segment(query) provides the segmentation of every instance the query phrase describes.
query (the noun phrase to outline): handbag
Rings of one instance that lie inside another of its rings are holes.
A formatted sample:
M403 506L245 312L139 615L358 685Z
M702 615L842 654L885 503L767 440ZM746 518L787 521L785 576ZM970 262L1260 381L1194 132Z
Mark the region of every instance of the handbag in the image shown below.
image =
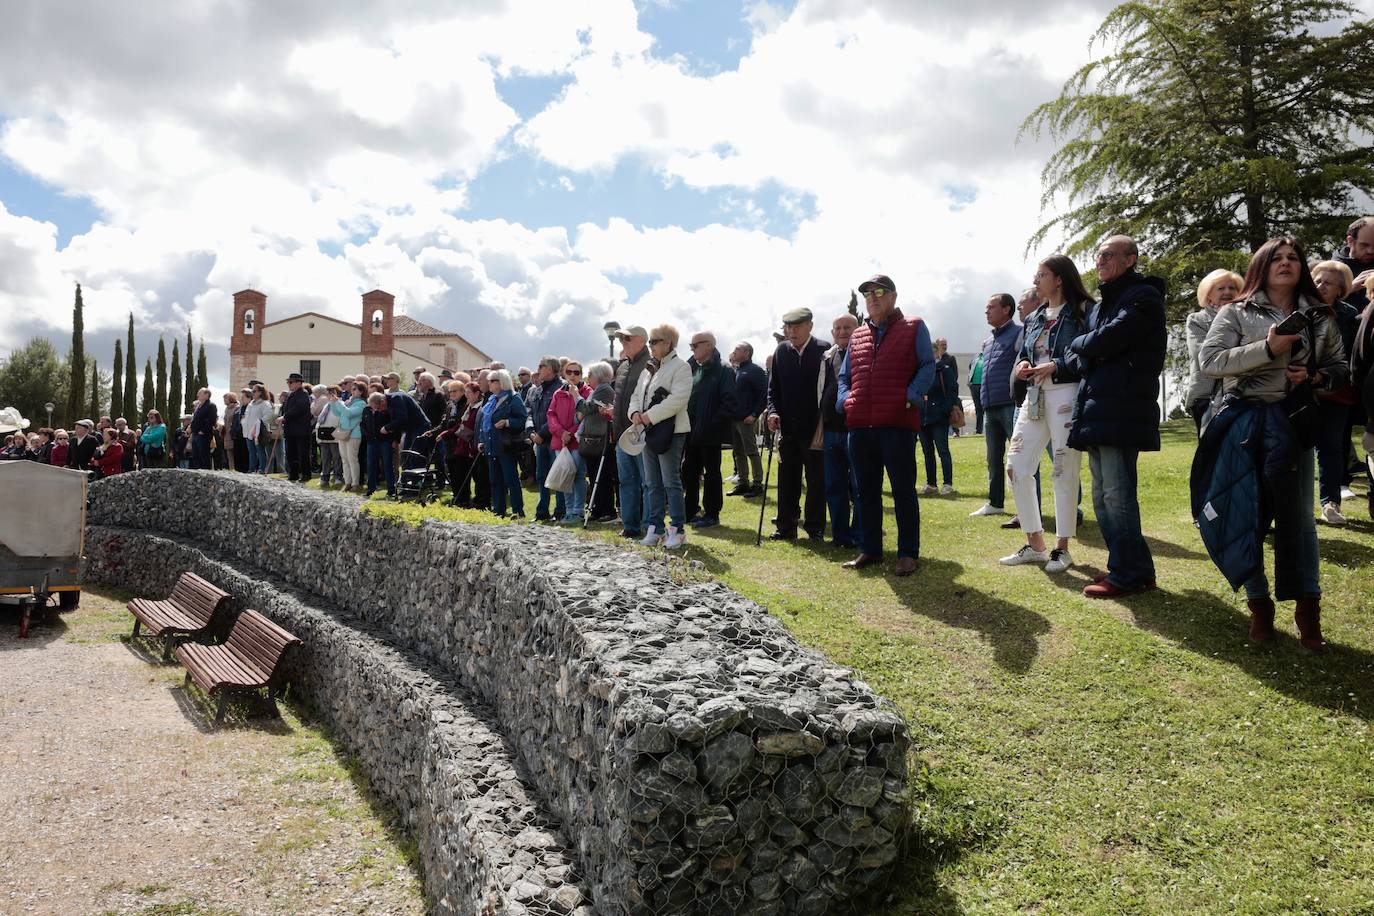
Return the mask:
M1313 387L1309 379L1316 370L1316 346L1307 345L1308 358L1306 364L1309 380L1291 389L1285 396L1282 402L1282 407L1290 422L1299 445L1304 449L1315 447L1320 437L1322 424Z
M316 426L316 436L317 442L326 443L335 441L334 433L337 427L329 426Z
M962 429L966 424L965 416L962 404L957 398L948 415L947 422L950 427L954 429ZM943 377L937 368L937 378L940 384L942 396L947 396L947 392L943 382Z
M600 458L606 448L608 436L604 434L584 434L579 438L578 452L585 459L596 460Z
M666 454L671 450L676 423L674 417L645 427L645 442L647 448L660 455ZM670 394L667 388L659 387L654 392L646 411L664 400Z

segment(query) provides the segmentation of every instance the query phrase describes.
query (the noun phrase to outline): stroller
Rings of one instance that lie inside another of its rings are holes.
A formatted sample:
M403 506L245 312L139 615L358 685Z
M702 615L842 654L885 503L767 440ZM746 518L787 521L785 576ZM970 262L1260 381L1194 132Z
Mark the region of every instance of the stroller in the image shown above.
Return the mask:
M403 450L400 454L401 466L397 481L396 501L414 500L423 506L441 497L444 493L434 463L438 450L436 436L426 436L412 444L416 448ZM423 443L427 443L427 449L420 451Z

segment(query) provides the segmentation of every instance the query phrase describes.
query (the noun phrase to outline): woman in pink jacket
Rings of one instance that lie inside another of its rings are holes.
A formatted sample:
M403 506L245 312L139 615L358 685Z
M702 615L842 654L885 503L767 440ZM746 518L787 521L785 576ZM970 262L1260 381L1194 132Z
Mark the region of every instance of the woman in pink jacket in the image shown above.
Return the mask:
M563 369L564 384L555 392L547 412L547 419L550 436L550 446L555 453L565 448L569 449L576 466L573 489L561 524L570 525L580 524L584 512L587 486L585 465L579 452L576 434L580 421L576 412L576 405L591 394L591 388L583 382L583 371L580 363L569 360Z

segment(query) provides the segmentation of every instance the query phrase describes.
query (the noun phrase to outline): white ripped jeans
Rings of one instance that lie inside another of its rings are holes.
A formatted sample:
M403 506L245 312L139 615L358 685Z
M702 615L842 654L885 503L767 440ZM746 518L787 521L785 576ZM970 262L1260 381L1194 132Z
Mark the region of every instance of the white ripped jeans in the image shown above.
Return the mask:
M1019 411L1008 449L1007 470L1022 531L1028 534L1043 531L1043 526L1034 477L1047 444L1051 445L1053 457L1053 487L1057 538L1073 538L1076 531L1082 452L1066 447L1077 389L1077 384L1049 384L1042 387L1042 401L1039 419L1031 419L1025 406Z

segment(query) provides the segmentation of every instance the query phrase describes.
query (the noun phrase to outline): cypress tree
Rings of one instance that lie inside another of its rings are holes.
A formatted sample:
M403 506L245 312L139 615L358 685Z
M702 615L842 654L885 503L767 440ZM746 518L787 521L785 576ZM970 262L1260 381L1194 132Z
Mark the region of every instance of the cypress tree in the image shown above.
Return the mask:
M90 361L91 371L89 382L90 393L89 402L86 406L89 418L98 423L100 415L100 380L97 361L93 359Z
M126 358L124 384L124 397L120 414L134 426L137 416L137 376L134 335L134 323L132 313L129 314L127 341L125 349Z
M167 361L164 341L160 335L158 345L156 368L155 408L166 421L167 403Z
M117 339L115 345L110 406L109 413L112 420L122 414L123 406L123 382L124 364L121 341Z
M197 391L208 386L208 381L206 355L202 338L199 347L197 359Z
M74 424L75 420L80 418L87 403L85 395L85 369L83 307L81 287L79 282L76 286L73 313L73 328L71 345L68 356L70 379L66 415L68 425Z
M164 419L170 430L178 424L182 411L182 379L179 352L179 343L174 340L169 373L169 387L167 399L167 407L168 413L164 414Z
M143 380L141 408L138 417L143 418L155 407L155 392L153 378L152 362L149 358L145 363L145 371ZM141 425L141 423L131 420L131 425Z
M183 411L188 414L193 411L198 389L196 385L196 376L194 367L192 338L190 329L188 326L185 355L186 362L183 398Z

